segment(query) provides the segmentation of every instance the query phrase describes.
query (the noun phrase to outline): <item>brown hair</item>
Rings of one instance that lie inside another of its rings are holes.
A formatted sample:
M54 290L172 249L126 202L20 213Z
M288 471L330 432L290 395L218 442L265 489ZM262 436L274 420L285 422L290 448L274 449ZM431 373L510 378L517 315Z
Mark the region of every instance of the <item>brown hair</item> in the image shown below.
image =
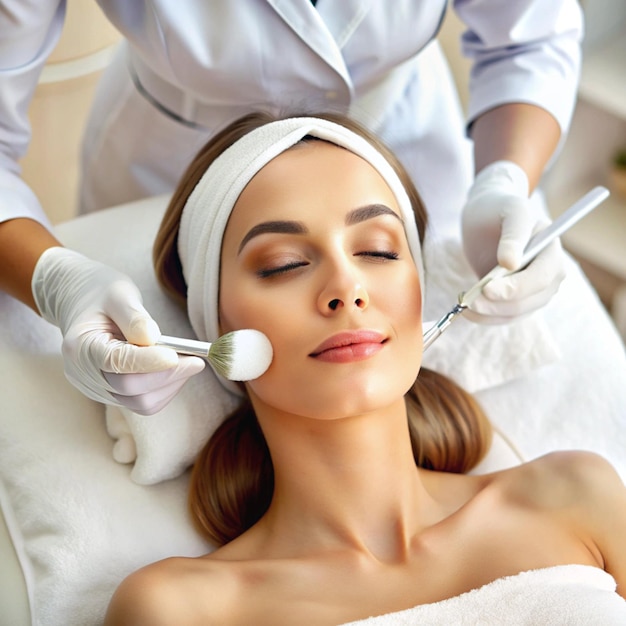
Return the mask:
M200 532L214 544L222 545L237 537L259 520L268 508L273 494L274 477L270 453L250 402L246 401L219 426L197 458L192 473L189 498L190 511ZM490 423L475 399L450 379L423 367L414 384L405 396L412 446L416 464L420 467L442 471L460 473L468 471L478 463L490 447L492 432ZM153 247L153 258L156 274L163 288L181 303L185 303L187 290L177 250L177 242L181 215L187 199L211 163L227 148L252 130L278 119L266 113L253 113L238 119L218 133L201 149L186 171L173 195L163 219ZM345 116L333 113L316 114L316 116L339 124L366 138L391 164L402 182L412 203L420 238L422 242L427 224L427 215L420 197L408 174L395 156L381 141L360 125Z

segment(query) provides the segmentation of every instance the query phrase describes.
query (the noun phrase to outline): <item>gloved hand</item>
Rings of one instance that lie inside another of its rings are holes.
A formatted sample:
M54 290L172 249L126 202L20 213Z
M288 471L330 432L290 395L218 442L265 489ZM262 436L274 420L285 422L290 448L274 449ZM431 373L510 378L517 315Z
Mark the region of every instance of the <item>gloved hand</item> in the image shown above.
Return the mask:
M69 381L88 397L102 403L125 406L140 414L147 415L157 412L172 399L189 377L203 370L206 363L198 357L180 357L173 349L152 345L161 336L158 326L144 308L139 290L128 276L101 263L91 260L76 252L60 247L54 247L45 251L37 262L32 281L32 289L35 301L43 318L60 328L63 336L62 349L65 373Z
M464 252L470 264L480 278L498 264L508 269L515 270L519 268L523 251L532 235L545 227L547 223L545 216L536 214L528 197L528 179L521 167L511 161L496 161L479 172L469 192L467 201L462 214L462 231ZM545 305L556 292L565 275L564 257L559 240L557 240L548 246L524 269L512 275L494 280L487 284L466 313L466 317L481 323L502 323L531 312Z

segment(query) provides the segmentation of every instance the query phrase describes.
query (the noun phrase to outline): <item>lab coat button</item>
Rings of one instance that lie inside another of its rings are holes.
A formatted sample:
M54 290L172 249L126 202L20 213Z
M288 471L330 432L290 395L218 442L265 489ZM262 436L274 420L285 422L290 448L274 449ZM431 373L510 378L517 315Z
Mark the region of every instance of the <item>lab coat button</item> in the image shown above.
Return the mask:
M325 95L328 100L334 100L337 98L338 94L336 91L330 90L328 91L327 91Z

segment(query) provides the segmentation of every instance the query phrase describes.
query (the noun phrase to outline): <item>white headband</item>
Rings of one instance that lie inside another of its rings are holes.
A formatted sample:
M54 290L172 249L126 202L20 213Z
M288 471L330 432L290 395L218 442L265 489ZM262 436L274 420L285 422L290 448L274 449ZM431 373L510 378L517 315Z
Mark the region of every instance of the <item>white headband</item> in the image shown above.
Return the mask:
M182 212L178 242L178 250L187 287L187 305L190 322L198 338L204 341L215 341L219 336L218 302L221 246L225 229L232 210L240 194L252 178L270 161L308 135L327 141L347 149L367 161L379 172L394 194L400 209L409 246L423 286L423 268L418 232L410 200L399 178L387 160L364 138L338 124L320 118L300 117L271 122L250 132L225 150L209 167L193 190ZM234 389L233 383L226 385L230 391Z

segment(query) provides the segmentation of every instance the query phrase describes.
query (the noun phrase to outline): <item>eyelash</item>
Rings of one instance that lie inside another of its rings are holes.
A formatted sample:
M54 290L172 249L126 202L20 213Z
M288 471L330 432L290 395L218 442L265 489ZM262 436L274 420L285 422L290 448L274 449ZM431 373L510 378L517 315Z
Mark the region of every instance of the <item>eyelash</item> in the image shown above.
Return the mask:
M272 268L262 269L257 271L257 275L262 279L271 278L308 265L308 263L299 261ZM366 251L355 254L358 256L370 257L378 261L393 260L397 260L399 256L398 252L388 251Z
M388 260L396 260L399 258L399 254L397 252L389 251L365 251L367 252L358 253L357 256L363 256L372 257L377 259Z
M295 262L272 268L262 269L257 271L257 275L261 278L269 278L283 274L295 269L308 265L308 263L304 262Z

